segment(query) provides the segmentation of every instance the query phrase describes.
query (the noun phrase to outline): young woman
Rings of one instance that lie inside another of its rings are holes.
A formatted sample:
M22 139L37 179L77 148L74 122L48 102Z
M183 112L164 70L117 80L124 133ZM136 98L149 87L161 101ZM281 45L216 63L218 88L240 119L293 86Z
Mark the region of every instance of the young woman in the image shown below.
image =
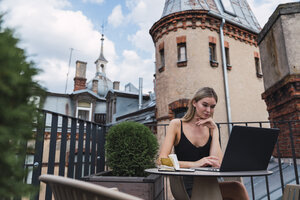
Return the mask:
M217 103L218 99L217 95L213 89L208 87L204 87L197 91L193 98L189 103L187 112L182 119L174 119L170 122L164 142L162 146L158 161L160 165L160 158L167 158L171 152L173 147L178 158L179 162L181 168L202 167L206 166L219 167L223 157L219 141L219 134L218 129L213 119L214 109ZM248 200L249 198L245 187L240 182L234 181L232 182L220 182L219 184L223 199L227 199ZM189 196L191 196L193 180L193 177L183 177L185 187Z

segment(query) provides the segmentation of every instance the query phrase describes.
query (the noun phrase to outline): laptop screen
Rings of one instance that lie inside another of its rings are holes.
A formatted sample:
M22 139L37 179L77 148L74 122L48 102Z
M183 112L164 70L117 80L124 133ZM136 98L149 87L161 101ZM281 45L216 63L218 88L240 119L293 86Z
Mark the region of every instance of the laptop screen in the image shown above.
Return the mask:
M220 171L245 171L262 170L266 170L276 143L279 133L279 129L269 128L248 127L244 126L234 126L231 132L228 142L220 169Z

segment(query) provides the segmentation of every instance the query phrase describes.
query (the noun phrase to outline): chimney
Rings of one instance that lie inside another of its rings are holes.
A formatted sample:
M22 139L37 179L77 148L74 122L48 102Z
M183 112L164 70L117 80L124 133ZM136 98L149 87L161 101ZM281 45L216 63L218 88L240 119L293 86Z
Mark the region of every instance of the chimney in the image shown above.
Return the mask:
M299 122L296 121L300 119L300 57L299 59L300 49L296 42L300 40L296 33L299 32L300 10L300 2L297 3L288 3L279 5L273 13L264 27L258 35L258 42L260 53L262 71L265 90L262 96L267 106L267 110L269 114L269 120L274 122L279 121L285 121L290 123L276 123L276 128L280 128L280 135L278 138L277 144L279 151L274 151L273 155L277 157L279 153L281 158L293 158L294 156L298 159L300 155L299 149L300 145L298 141L300 130ZM293 140L289 139L292 137L297 138L293 144ZM290 124L291 121L295 121L295 125ZM255 54L255 55L259 60L259 55ZM292 146L295 145L295 153ZM275 123L270 124L274 127Z
M92 84L92 91L97 94L98 92L98 80L97 79L93 79Z
M143 96L142 89L143 85L142 87L143 82L143 78L139 78L139 111L142 107L142 100Z
M74 89L73 91L81 90L86 88L86 67L87 63L85 62L80 61L76 61L76 69L74 81Z
M113 89L115 90L119 90L120 82L118 81L114 81L113 84Z

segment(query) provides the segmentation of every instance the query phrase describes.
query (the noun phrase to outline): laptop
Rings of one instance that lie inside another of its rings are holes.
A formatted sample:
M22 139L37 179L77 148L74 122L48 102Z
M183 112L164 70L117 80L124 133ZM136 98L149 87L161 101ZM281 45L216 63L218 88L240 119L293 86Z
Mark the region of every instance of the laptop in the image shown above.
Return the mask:
M205 167L195 168L195 170L216 171L224 172L233 171L247 171L266 170L267 168L279 134L279 129L273 128L261 128L255 127L237 126L233 126L226 149L223 158L220 168L215 168Z

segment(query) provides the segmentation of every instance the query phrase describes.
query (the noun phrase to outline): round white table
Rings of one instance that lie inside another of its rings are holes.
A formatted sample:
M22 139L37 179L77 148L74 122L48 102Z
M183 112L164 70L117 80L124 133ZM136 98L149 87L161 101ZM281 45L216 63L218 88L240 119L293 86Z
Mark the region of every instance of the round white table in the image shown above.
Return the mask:
M158 168L152 168L144 170L149 173L162 175L169 176L171 189L173 195L175 199L182 200L189 199L184 187L182 180L182 176L193 176L194 178L193 188L191 200L204 200L222 200L221 192L219 186L217 178L220 177L242 177L263 176L270 175L274 172L268 170L254 171L245 171L223 172L201 171L188 172L178 171L159 171Z

